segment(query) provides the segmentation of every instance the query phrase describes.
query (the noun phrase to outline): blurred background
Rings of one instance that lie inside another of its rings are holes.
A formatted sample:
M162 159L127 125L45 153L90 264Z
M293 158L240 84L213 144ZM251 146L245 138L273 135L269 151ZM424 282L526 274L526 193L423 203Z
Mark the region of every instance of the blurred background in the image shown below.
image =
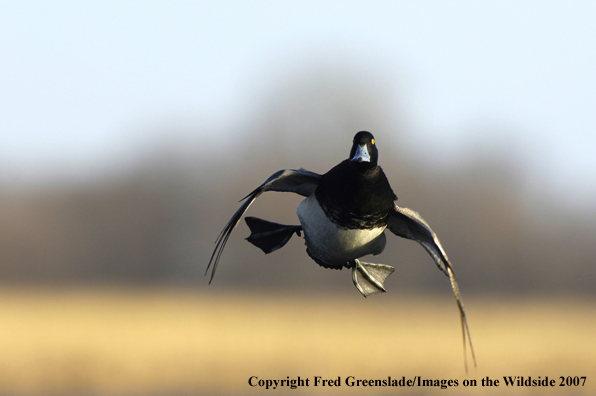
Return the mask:
M596 347L590 334L595 319L596 181L596 4L591 2L355 1L2 2L0 17L0 233L0 323L0 393L137 394L167 391L182 393L259 393L247 384L248 377L342 376L427 375L437 378L464 378L458 319L448 281L418 244L389 235L387 250L370 261L396 266L396 272L386 283L388 294L364 300L354 288L348 272L324 270L307 257L302 239L294 238L284 249L267 256L245 241L250 231L242 221L231 236L212 285L204 275L217 235L239 205L238 201L278 169L302 167L322 174L348 156L354 133L367 129L375 135L382 164L401 205L417 210L436 231L457 271L480 364L470 377L514 375L573 376L594 374ZM360 331L358 316L377 311L381 331L393 340L375 366L348 347L352 339L325 335ZM250 209L250 215L294 225L300 196L272 193L263 195ZM438 339L437 326L448 330Z

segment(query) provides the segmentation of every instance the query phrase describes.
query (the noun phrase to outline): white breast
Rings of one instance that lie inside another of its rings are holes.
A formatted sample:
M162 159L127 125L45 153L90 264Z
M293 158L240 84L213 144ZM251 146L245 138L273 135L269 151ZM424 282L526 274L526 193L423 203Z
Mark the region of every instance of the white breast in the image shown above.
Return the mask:
M339 227L328 219L317 201L315 193L298 204L297 214L303 229L307 247L311 255L324 262L331 265L342 265L354 259L370 254L379 255L385 248L386 240L384 233L385 226L367 230L345 229Z

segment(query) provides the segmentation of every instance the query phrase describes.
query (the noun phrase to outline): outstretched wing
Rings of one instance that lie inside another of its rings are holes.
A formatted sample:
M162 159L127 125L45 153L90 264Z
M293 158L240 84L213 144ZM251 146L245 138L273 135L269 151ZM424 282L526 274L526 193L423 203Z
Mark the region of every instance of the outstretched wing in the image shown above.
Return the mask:
M459 309L462 329L464 348L464 360L466 372L467 372L466 338L469 344L475 368L476 366L476 360L469 329L463 304L453 268L437 236L423 218L415 211L395 205L394 210L389 217L388 228L396 235L419 242L432 257L439 268L449 277L455 298Z
M216 246L210 260L206 270L206 274L213 263L213 267L209 283L211 283L218 265L218 263L226 243L232 231L247 210L258 196L267 191L293 192L306 197L310 196L315 190L321 180L322 176L304 169L294 170L279 170L271 176L261 185L241 200L245 201L232 217L221 232L216 241Z

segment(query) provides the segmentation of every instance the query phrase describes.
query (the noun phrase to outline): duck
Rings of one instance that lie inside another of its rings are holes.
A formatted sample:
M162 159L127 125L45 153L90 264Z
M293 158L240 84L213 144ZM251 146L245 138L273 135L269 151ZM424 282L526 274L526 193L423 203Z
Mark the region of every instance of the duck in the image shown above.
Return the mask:
M267 254L282 248L295 235L304 237L307 255L322 268L340 270L344 268L351 270L353 284L364 297L374 294L386 292L384 282L395 271L393 266L360 261L362 257L369 255L377 256L383 252L387 242L385 231L389 231L397 236L418 242L430 255L438 267L449 279L459 312L463 338L465 371L468 372L466 347L467 343L476 368L476 360L466 315L455 273L446 253L437 236L425 220L416 211L396 205L397 198L383 170L378 164L379 153L373 133L361 131L354 136L349 156L323 175L303 169L285 169L274 173L259 186L241 200L242 204L225 226L215 241L215 247L204 275L212 268L209 284L212 282L226 244L233 230L255 200L266 191L291 192L305 197L296 208L299 225L287 225L247 216L245 220L251 232L246 240Z

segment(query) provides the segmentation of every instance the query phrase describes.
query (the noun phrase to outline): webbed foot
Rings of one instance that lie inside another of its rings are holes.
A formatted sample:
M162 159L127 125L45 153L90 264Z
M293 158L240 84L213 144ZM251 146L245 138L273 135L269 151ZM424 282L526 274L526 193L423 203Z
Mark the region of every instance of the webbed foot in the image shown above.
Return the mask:
M285 225L268 221L254 217L246 217L245 220L251 231L251 235L246 240L258 247L265 253L267 254L279 249L285 245L295 233L300 237L302 228L301 226Z
M364 297L377 293L386 292L383 283L386 278L394 272L394 267L387 265L362 262L355 258L352 268L352 277L354 284Z

